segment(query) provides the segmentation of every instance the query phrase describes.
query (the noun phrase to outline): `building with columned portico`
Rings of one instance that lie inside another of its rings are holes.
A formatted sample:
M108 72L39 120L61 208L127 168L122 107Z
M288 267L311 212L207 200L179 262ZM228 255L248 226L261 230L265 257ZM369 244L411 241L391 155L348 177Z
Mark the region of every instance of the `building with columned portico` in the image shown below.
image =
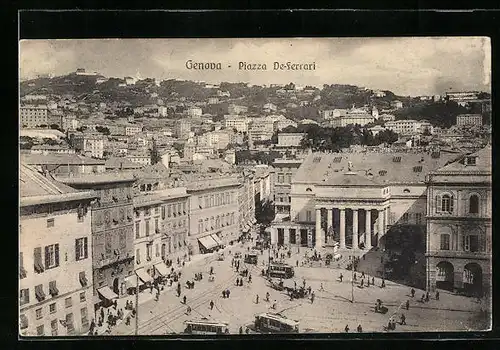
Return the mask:
M426 175L457 158L456 154L441 152L416 153L412 152L391 152L387 150L353 153L311 153L302 163L292 179L290 195L291 201L290 218L272 223L271 230L271 243L281 245L294 245L313 248L329 248L338 247L339 251L352 255L352 248L356 248L357 256L372 250L383 251L388 248L401 251L400 245L414 246L418 243L422 260L425 253L425 243L427 195ZM411 242L401 244L406 240Z

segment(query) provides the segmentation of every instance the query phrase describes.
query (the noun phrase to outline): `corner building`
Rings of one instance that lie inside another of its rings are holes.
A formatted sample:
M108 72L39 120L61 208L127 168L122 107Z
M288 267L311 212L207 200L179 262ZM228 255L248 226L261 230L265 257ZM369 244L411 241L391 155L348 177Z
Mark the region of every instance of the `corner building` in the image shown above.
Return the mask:
M54 180L50 176L44 177L33 168L21 163L20 168L20 230L19 253L19 274L20 336L63 336L82 335L88 332L92 317L92 263L91 218L90 204L98 195L90 191L78 191Z
M133 174L122 172L110 172L100 174L79 176L63 178L57 178L62 182L77 189L91 189L98 193L98 198L92 206L92 242L93 252L92 256L94 289L94 303L96 311L100 306L109 306L115 299L127 296L127 289L126 278L134 273L134 223L132 186L135 181Z
M492 208L491 145L477 152L464 156L459 160L443 167L429 174L428 181L427 246L427 288L433 291L438 288L476 296L490 295L491 289L492 233Z

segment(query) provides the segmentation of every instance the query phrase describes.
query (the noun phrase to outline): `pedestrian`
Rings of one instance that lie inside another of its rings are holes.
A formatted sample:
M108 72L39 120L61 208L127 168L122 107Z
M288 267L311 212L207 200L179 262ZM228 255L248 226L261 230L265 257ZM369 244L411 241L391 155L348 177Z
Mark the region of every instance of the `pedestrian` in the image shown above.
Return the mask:
M248 277L249 283L251 283L252 279L251 275L250 273Z
M362 333L362 327L360 323L357 328L357 332L360 333Z
M425 294L422 294L421 301L422 302L426 301L425 300Z
M275 299L272 305L272 309L274 309L275 311L277 304L276 300Z
M306 282L304 278L303 280L303 286L305 289L306 286Z
M294 289L297 289L297 283L298 282L294 281Z
M245 332L247 334L249 334L249 329L247 326Z
M365 277L365 275L363 271L361 277L363 280Z
M211 300L210 303L210 309L213 310L214 304L213 300Z
M323 284L322 282L320 285L320 291L324 291Z
M210 267L210 275L214 274L213 273L213 267Z
M241 278L240 281L240 286L243 286L243 278Z
M375 285L374 281L374 277L372 277L372 285Z
M406 325L406 319L404 314L401 314L400 323L402 325Z
M339 277L340 281L341 283L343 279L343 274L341 273Z
M311 297L311 304L313 304L315 296L314 292L312 292Z
M311 286L309 286L308 289L308 294L311 294Z
M296 261L296 267L300 266L299 265L299 263L297 259Z
M357 281L357 276L355 272L353 276L353 281Z
M223 298L226 298L226 291L224 290L223 289L222 294Z
M385 279L382 279L381 287L384 288L386 287L385 283Z
M349 327L347 324L345 327L345 332L348 333L349 331Z
M256 304L260 303L259 302L259 296L257 293L256 298Z
M439 295L440 297L439 292L439 291L436 291L436 300L439 300Z
M192 310L190 306L188 306L187 309L187 315L190 315Z
M429 292L426 292L425 301L425 302L429 302L430 299Z
M239 334L243 334L243 330L241 326L240 326L239 330Z
M237 278L236 281L236 286L239 286L239 278Z
M409 310L409 306L410 306L409 300L407 300L406 303L406 310Z
M152 285L154 284L150 284L150 293L152 294L154 286Z
M364 285L364 281L362 278L361 283L361 287L365 286Z
M228 288L226 291L226 296L228 299L230 295L230 291Z
M270 295L269 292L266 292L266 301L269 302Z
M187 297L184 295L183 298L183 303L186 304Z
M410 292L412 299L414 297L415 293L414 287L413 289L412 287Z

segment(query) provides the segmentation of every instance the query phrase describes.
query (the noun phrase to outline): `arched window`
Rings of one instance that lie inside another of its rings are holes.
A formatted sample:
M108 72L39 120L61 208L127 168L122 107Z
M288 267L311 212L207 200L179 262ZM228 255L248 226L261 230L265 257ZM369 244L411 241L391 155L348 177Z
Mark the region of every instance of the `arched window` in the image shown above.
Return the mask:
M307 188L306 191L307 192L312 192L312 189L311 188Z
M406 188L406 189L403 190L404 193L410 193L410 190Z
M479 199L478 195L471 195L469 199L469 213L474 214L478 214L479 212Z
M443 194L445 195L440 195L436 196L436 206L437 212L439 212L452 213L453 211L453 196L452 196L448 194Z

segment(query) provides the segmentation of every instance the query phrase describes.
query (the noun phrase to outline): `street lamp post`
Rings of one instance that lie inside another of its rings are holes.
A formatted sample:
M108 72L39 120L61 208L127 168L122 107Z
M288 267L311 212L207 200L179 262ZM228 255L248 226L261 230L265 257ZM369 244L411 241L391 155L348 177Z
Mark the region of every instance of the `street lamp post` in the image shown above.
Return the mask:
M351 271L352 269L351 284L351 301L353 304L354 300L354 269L355 253L354 255L355 251L354 245L353 248L352 263L351 261L352 266Z

